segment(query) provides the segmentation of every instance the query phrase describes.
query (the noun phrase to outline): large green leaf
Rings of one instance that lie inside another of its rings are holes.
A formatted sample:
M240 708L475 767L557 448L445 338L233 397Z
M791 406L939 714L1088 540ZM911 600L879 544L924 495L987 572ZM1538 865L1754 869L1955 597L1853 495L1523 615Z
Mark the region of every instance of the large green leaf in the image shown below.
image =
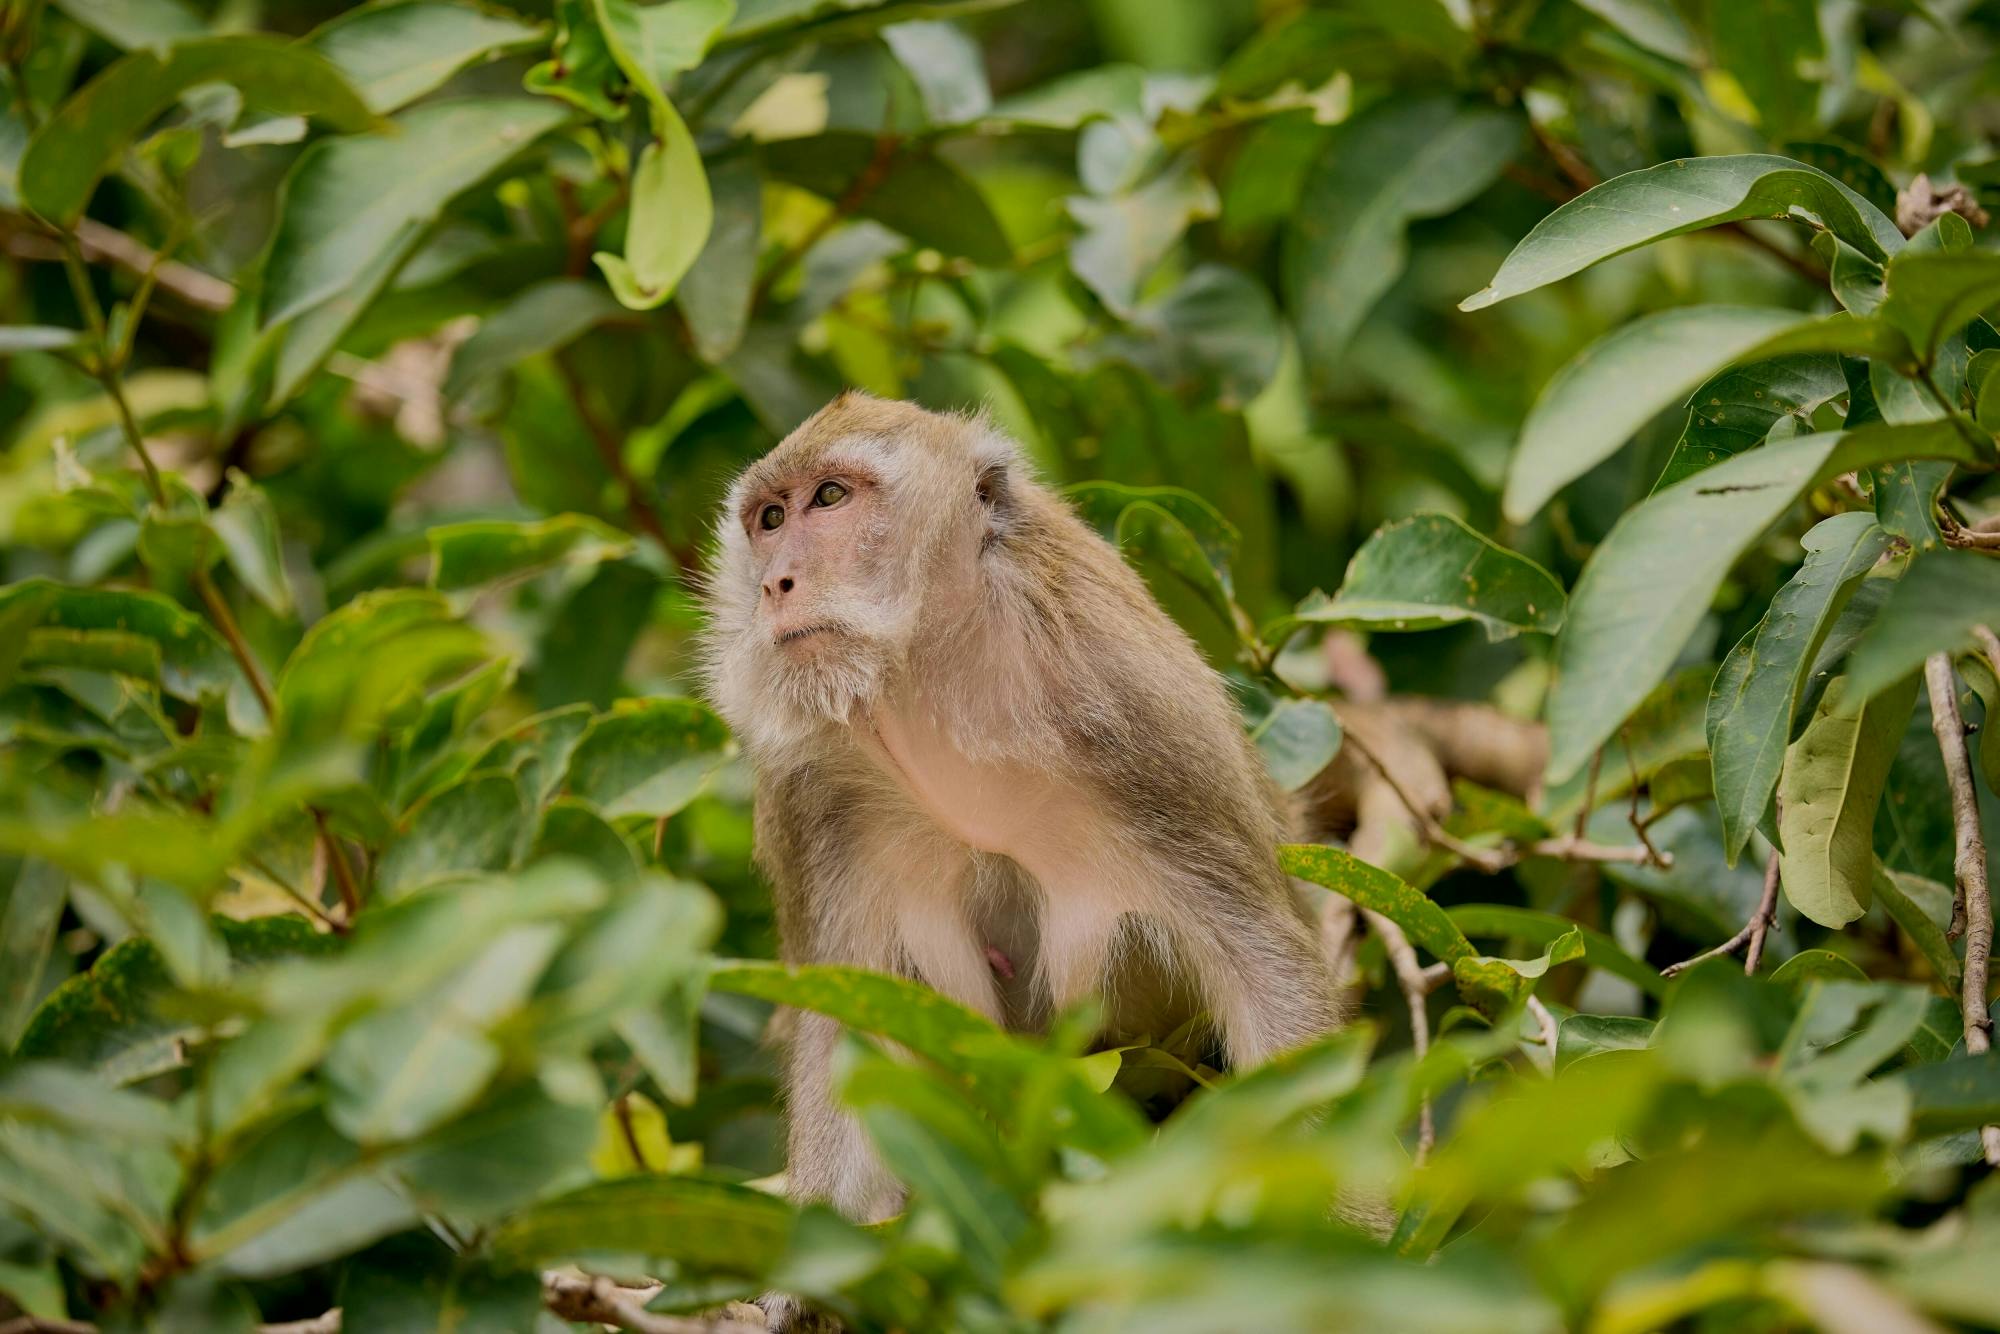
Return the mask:
M1903 1071L1897 1078L1910 1090L1915 1128L1919 1134L1936 1135L1972 1129L2000 1121L2000 1051L1991 1051Z
M1716 800L1724 829L1724 852L1732 865L1763 816L1780 773L1798 699L1820 647L1863 576L1887 548L1889 538L1866 513L1846 513L1822 521L1802 538L1807 559L1775 597L1762 621L1735 646L1718 671L1709 704L1706 725Z
M1848 668L1849 689L1865 699L1915 671L1931 653L1968 651L1975 646L1974 626L2000 621L2000 562L1971 551L1939 549L1918 554L1892 589L1875 622L1854 649Z
M507 14L454 0L401 0L397 3L367 5L339 15L314 30L300 43L330 60L350 81L373 111L387 114L437 88L463 68L480 59L533 46L544 39L544 30Z
M713 204L701 156L684 122L670 104L662 101L654 112L658 138L644 148L632 174L632 197L623 256L601 251L593 257L621 304L633 310L650 310L664 303L705 246L713 219Z
M1402 272L1407 254L1406 232L1412 221L1446 214L1475 198L1497 178L1523 136L1521 117L1511 112L1436 96L1382 101L1338 130L1309 174L1285 241L1285 292L1309 363L1318 379L1336 370L1347 344L1375 304Z
M1821 405L1849 392L1836 356L1810 353L1759 361L1725 370L1698 387L1688 399L1688 420L1654 488L1656 492L1726 458L1760 445L1790 419L1806 418Z
M509 369L526 358L561 348L590 328L619 316L623 308L597 284L569 278L552 278L520 289L503 305L481 320L478 330L455 351L442 391L448 400L458 400L478 384Z
M755 161L748 155L737 155L708 165L714 217L704 248L677 286L676 301L687 322L694 349L704 362L715 364L727 358L742 342L751 311L762 232L762 178Z
M1571 931L1577 932L1584 962L1630 982L1649 995L1660 996L1667 988L1659 971L1628 953L1606 934L1577 924L1556 914L1507 905L1473 904L1454 907L1447 911L1451 922L1466 935L1522 940L1530 945L1550 948Z
M1111 197L1077 196L1068 201L1069 214L1081 229L1070 245L1070 265L1075 274L1111 312L1122 317L1134 315L1142 285L1180 240L1192 222L1214 216L1219 204L1213 187L1188 158L1179 158L1139 187Z
M623 700L593 722L570 755L564 781L565 794L586 801L611 818L636 814L660 818L678 811L701 792L709 777L728 757L731 745L725 725L706 706L687 698Z
M532 575L559 565L587 566L623 557L633 548L629 536L589 516L570 514L533 522L475 521L431 528L426 535L433 559L431 587L450 592Z
M1577 772L1667 671L1737 558L1814 483L1896 457L1966 457L1970 447L1946 422L1901 426L1874 425L1806 437L1740 455L1656 494L1624 514L1593 555L1572 593L1567 623L1557 642L1557 680L1548 704L1551 745L1548 779L1557 784Z
M224 694L241 676L226 646L201 619L158 594L122 590L79 588L31 577L0 588L0 617L14 607L38 607L27 622L73 631L112 631L141 636L159 645L161 686L171 693L193 701L207 694ZM25 634L18 644L26 647Z
M456 196L479 184L569 117L568 109L549 101L516 97L463 99L421 105L394 118L395 133L329 139L313 145L301 156L287 180L281 214L265 265L263 318L266 326L302 316L350 289L388 256L406 252Z
M1782 883L1787 897L1806 917L1828 927L1840 927L1862 915L1870 901L1876 865L1872 841L1876 809L1917 694L1914 674L1899 687L1867 700L1842 677L1829 686L1806 728L1788 750L1778 788Z
M1584 348L1550 380L1530 412L1509 465L1503 507L1508 519L1523 524L1563 487L1611 455L1646 422L1750 350L1804 321L1796 312L1776 308L1733 306L1695 306L1667 310L1638 318Z
M38 859L22 860L0 908L0 1049L11 1051L29 1021L55 941L57 925L68 897L69 880L56 866Z
M638 4L631 0L592 0L592 7L615 59L626 75L656 107L664 100L663 90L677 74L699 66L711 43L734 15L736 0L681 0L677 3Z
M1384 526L1371 535L1351 561L1338 591L1331 597L1314 593L1264 631L1266 641L1276 646L1304 625L1349 625L1375 630L1424 630L1464 622L1478 623L1492 641L1527 632L1554 635L1563 625L1566 598L1557 580L1534 562L1495 543L1452 515L1425 512Z
M639 1272L657 1272L661 1266L686 1265L700 1273L721 1272L761 1278L782 1255L795 1218L791 1206L774 1196L740 1186L690 1177L646 1174L597 1183L532 1205L505 1221L490 1238L491 1253L502 1263L536 1267L593 1260L612 1265L631 1264Z
M407 827L383 853L376 870L376 890L387 898L401 897L433 880L467 872L503 870L513 862L519 850L526 814L519 788L510 776L488 773L467 778L430 796L411 816Z
M1936 357L1942 343L1982 312L2000 303L2000 256L1988 251L1952 253L1913 250L1896 256L1887 267L1885 296L1878 317L1905 334L1920 359L1927 363Z
M1460 303L1463 310L1477 310L1563 278L1599 261L1654 241L1727 222L1758 218L1796 219L1824 227L1877 261L1900 249L1903 237L1893 224L1859 194L1814 168L1774 155L1750 154L1677 160L1616 177L1571 200L1543 219L1508 256L1487 287Z
M136 50L105 70L68 101L34 135L21 159L16 185L22 200L47 220L67 228L80 216L99 180L133 139L182 93L201 84L226 83L238 88L251 103L278 114L313 115L342 130L362 130L375 119L358 93L329 61L309 49L266 35L242 34L194 39L174 45L163 55L151 50Z
M1005 265L1013 256L1010 242L982 192L952 162L925 148L887 144L870 135L840 131L764 145L761 157L765 169L772 177L792 183L830 200L853 198L852 211L898 231L918 243L989 266Z

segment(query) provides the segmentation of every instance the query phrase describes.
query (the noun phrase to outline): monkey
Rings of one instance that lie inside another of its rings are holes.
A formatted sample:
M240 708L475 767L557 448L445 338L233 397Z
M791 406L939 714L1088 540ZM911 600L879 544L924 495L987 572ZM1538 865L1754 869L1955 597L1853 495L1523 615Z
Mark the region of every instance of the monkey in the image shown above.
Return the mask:
M1206 1011L1232 1068L1246 1068L1323 1035L1341 1019L1313 912L1276 860L1291 817L1243 728L1227 687L1122 556L1034 474L1022 450L982 415L947 415L850 391L821 409L735 479L715 528L701 657L708 695L741 742L755 773L755 858L772 887L782 956L789 962L851 964L915 979L1009 1028L1030 1030L1086 998L1100 1002L1107 1032L1164 1034L1183 1016ZM785 1072L788 1190L797 1201L824 1201L856 1221L878 1221L901 1208L901 1192L830 1088L839 1026L825 1015L796 1015Z

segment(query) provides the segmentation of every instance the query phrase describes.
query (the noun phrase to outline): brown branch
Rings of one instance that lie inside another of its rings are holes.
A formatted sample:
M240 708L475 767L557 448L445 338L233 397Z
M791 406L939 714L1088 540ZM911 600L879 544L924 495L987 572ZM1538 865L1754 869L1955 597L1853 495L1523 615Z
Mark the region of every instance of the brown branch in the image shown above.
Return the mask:
M76 224L75 239L86 261L110 264L145 278L149 272L160 290L169 293L188 306L210 313L224 312L235 302L236 289L225 281L183 263L167 259L129 235L87 217ZM14 227L10 221L6 237L6 251L10 256L29 261L58 262L64 257L61 242Z
M544 1308L561 1320L611 1326L638 1334L765 1334L766 1326L760 1317L755 1323L731 1314L692 1317L650 1312L643 1305L657 1288L625 1288L601 1276L568 1275L550 1272L542 1276ZM81 1321L22 1316L0 1324L0 1334L98 1334L99 1326ZM335 1307L313 1318L259 1325L257 1334L343 1334L343 1312Z
M1991 628L1983 624L1977 624L1972 627L1974 635L1981 648L1987 665L1998 683L2000 681L2000 639ZM1989 717L1986 723L1987 727L2000 726L2000 718Z
M1406 935L1394 921L1374 911L1362 910L1368 928L1378 936L1408 1005L1414 1054L1420 1060L1430 1048L1430 1034L1426 998L1433 988ZM1427 1096L1420 1102L1418 1139L1414 1156L1417 1164L1422 1166L1435 1142L1435 1124L1430 1100Z
M1558 1027L1552 1014L1538 997L1530 993L1526 999L1526 1008L1536 1020L1540 1031L1541 1041L1548 1055L1549 1068L1552 1073L1559 1039Z
M574 408L591 438L603 465L624 492L626 509L632 522L670 558L685 576L699 571L699 561L694 552L673 542L667 534L658 512L625 462L622 439L590 402L588 390L574 366L566 349L556 353L553 359Z
M1946 545L1955 548L2000 554L2000 531L1989 530L1980 525L1967 526L1960 523L1949 514L1941 514L1939 520L1940 531Z
M877 137L869 161L827 212L802 238L782 254L758 283L752 299L752 310L764 307L777 283L811 251L830 231L857 211L885 182L894 166L902 145L902 137L886 130Z
M1988 984L1993 921L1985 846L1951 654L1938 652L1925 659L1925 678L1934 732L1944 764L1951 794L1955 831L1953 936L1963 933L1966 943L1960 1003L1967 1052L1976 1055L1988 1051L1991 1043ZM2000 1125L1987 1125L1980 1134L1988 1163L2000 1166Z
M1763 887L1758 906L1744 927L1722 944L1663 969L1662 976L1673 977L1708 959L1732 954L1738 949L1748 945L1745 961L1745 975L1754 975L1761 960L1768 931L1775 920L1776 902L1780 881L1780 863L1778 853L1774 850L1767 859Z
M1379 775L1417 822L1424 840L1455 855L1476 868L1492 875L1530 857L1547 857L1575 863L1611 863L1652 864L1664 869L1672 866L1672 855L1655 851L1649 843L1638 847L1619 847L1597 844L1583 837L1580 818L1575 832L1524 844L1510 843L1490 849L1471 844L1451 833L1412 798L1379 756L1350 728L1344 733L1342 745L1352 747ZM1590 792L1594 797L1597 761L1593 761Z

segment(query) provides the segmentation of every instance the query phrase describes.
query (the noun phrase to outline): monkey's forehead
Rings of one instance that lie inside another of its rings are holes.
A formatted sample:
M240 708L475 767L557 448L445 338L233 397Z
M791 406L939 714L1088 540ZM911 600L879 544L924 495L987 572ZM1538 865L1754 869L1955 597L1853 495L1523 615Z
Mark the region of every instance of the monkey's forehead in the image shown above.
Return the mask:
M735 490L737 496L807 480L825 470L861 465L892 473L900 459L973 458L976 426L966 418L931 412L912 404L881 400L852 390L829 403L744 472Z

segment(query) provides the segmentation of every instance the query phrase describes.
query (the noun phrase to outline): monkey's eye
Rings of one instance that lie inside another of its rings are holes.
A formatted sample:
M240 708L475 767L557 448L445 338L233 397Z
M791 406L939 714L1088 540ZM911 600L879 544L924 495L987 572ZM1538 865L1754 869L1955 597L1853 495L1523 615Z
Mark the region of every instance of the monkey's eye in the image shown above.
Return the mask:
M785 518L785 509L779 504L768 504L760 510L758 518L759 526L765 530L774 530L781 526Z
M847 488L838 482L829 480L820 484L814 495L814 505L821 507L828 507L836 504L848 494Z

